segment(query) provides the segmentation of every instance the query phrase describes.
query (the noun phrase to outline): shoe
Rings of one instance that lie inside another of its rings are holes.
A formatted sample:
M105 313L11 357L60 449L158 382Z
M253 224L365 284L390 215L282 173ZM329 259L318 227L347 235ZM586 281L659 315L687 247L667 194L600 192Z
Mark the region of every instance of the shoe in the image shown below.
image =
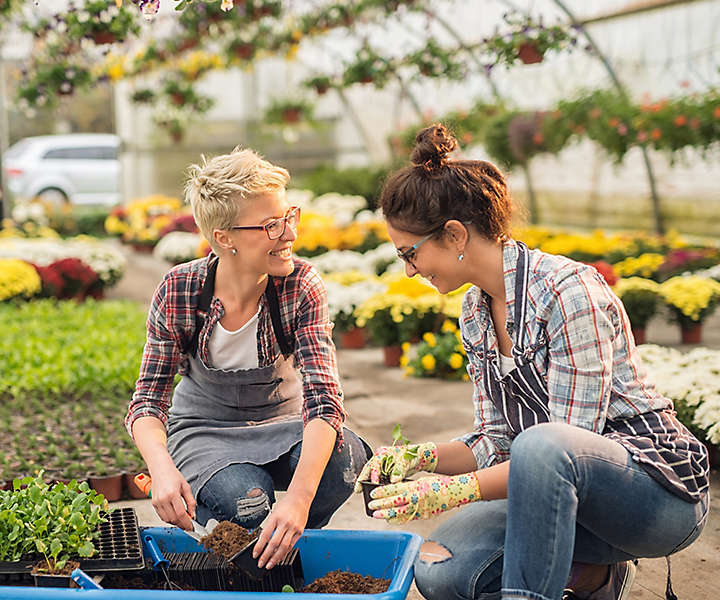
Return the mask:
M624 561L610 565L608 577L604 585L590 594L584 597L584 600L628 600L630 592L636 573L636 566L635 561ZM570 589L566 589L563 595L563 600L573 600L581 598L577 593Z

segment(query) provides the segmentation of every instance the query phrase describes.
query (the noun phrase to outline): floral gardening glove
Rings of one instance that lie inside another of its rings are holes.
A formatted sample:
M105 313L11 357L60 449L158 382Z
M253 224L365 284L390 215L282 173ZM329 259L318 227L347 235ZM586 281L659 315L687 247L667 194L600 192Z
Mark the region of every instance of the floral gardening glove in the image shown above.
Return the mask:
M361 490L360 482L368 480L373 483L380 483L380 475L382 471L389 471L390 483L398 482L420 471L434 472L437 465L438 456L436 443L430 442L418 444L386 446L377 448L372 458L365 464L358 477L355 486L356 493Z
M374 511L374 518L384 518L389 523L400 524L417 519L425 519L456 507L482 499L479 485L475 472L453 476L441 475L428 476L412 481L386 485L375 489L371 494L372 500L367 507Z

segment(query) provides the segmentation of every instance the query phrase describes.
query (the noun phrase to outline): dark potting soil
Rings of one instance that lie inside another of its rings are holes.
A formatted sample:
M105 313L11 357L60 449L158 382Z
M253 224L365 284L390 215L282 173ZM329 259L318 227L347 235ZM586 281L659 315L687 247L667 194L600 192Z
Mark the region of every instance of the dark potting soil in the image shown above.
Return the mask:
M80 563L76 561L68 561L62 569L53 572L49 571L47 563L43 560L32 567L31 574L36 575L47 575L70 576L73 570L80 567Z
M361 575L353 572L342 571L338 570L330 572L300 590L303 593L330 593L353 594L372 594L383 593L389 588L390 580Z
M221 521L208 536L203 537L200 541L202 545L210 551L224 557L228 560L248 544L247 543L256 537L257 533L251 533L246 529L241 526L229 521Z

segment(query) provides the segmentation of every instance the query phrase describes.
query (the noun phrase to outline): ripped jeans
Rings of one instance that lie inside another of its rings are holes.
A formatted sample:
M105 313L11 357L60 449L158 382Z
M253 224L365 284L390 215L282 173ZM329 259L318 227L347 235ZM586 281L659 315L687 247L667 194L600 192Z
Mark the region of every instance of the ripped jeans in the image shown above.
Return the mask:
M275 501L275 490L286 490L291 480L299 461L302 443L298 443L291 450L274 461L264 465L242 463L232 464L215 473L201 489L197 497L197 519L203 525L211 517L220 521L229 520L249 529L259 526L268 514ZM320 482L309 512L307 527L313 529L325 526L333 514L352 494L355 480L363 466L372 454L371 449L353 432L344 427L344 445L340 451L333 450Z
M438 544L440 549L425 543L415 564L415 578L419 592L429 600L511 599L560 600L573 561L595 564L609 564L641 557L662 557L687 547L699 536L707 520L709 497L706 492L698 503L689 503L662 487L636 462L624 447L614 441L589 431L564 424L546 423L531 427L519 434L512 443L508 484L508 499L476 502L465 506L437 528L426 541Z

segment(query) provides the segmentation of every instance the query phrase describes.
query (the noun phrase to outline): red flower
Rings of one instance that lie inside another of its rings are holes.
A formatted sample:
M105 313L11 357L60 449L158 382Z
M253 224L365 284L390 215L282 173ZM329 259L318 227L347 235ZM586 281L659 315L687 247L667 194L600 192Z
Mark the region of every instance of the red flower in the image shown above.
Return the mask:
M677 115L674 120L674 124L677 126L684 126L687 122L687 117L683 115Z
M162 229L159 235L160 239L171 232L176 231L194 233L198 233L199 230L192 214L183 214L173 218L172 222Z
M64 281L61 275L54 269L33 264L40 277L42 286L42 296L47 297L61 297L64 286Z
M613 117L608 120L609 127L616 127L620 122L618 118L614 117Z
M54 262L45 268L52 272L52 276L48 277L58 278L62 281L62 285L54 295L61 299L76 298L74 297L83 298L91 288L97 288L99 278L97 274L94 270L81 260L77 258L66 258Z
M608 284L608 285L613 286L617 283L618 277L613 268L610 264L605 261L600 260L590 263L585 263L594 267L603 277Z
M637 136L637 140L642 143L643 142L647 141L648 137L647 133L644 131L639 131Z
M532 137L534 143L539 146L540 145L544 142L544 137L542 133L541 132L537 132L533 135L533 139Z
M660 129L658 128L654 128L651 132L650 136L652 140L656 140L660 139L662 133Z
M689 124L690 128L694 130L698 129L700 126L700 121L699 119L694 117L690 119Z

